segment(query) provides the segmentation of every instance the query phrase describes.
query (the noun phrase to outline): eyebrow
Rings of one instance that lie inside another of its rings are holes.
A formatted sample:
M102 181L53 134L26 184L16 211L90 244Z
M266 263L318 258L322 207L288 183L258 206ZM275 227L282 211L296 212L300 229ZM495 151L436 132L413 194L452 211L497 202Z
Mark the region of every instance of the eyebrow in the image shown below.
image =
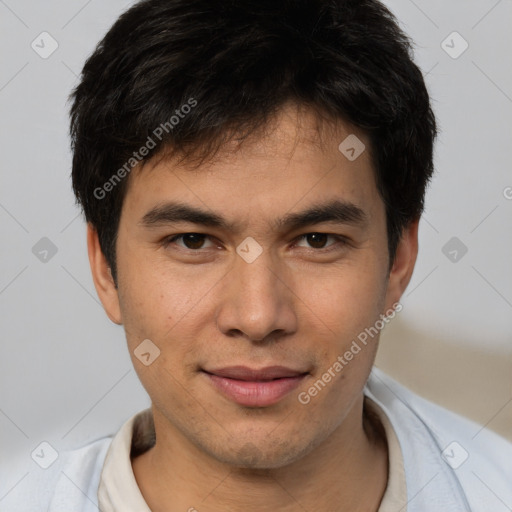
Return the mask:
M368 222L368 216L365 211L353 203L340 200L333 200L326 203L315 204L300 212L290 213L272 222L274 229L279 230L296 230L310 225L328 222L353 225L362 225ZM180 222L186 222L229 231L237 231L241 226L236 222L230 222L219 214L178 202L164 202L147 211L142 218L140 224L148 228Z

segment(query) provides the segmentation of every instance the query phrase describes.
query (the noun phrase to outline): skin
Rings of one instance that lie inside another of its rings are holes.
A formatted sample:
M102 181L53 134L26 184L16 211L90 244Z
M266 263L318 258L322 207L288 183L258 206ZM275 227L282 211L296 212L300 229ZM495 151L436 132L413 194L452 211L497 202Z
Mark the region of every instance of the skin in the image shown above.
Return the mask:
M237 146L228 145L212 160L195 169L171 158L160 159L132 172L122 210L117 243L118 285L116 289L93 227L88 227L89 256L96 290L111 321L123 325L134 366L151 399L157 440L155 446L132 461L133 472L144 497L152 511L214 511L313 510L376 511L386 488L388 456L385 439L373 439L364 427L363 389L374 361L379 337L370 342L305 406L297 400L298 393L308 390L365 329L398 302L411 277L417 253L417 220L406 227L390 270L384 204L377 191L366 136L345 123L320 125L312 112L284 106L267 130ZM220 394L200 369L244 364L253 368L281 365L310 372L299 387L275 404L264 407L243 407ZM355 204L366 213L366 223L318 223L294 231L275 229L274 220L285 215L337 198ZM144 226L140 219L156 205L169 199L214 212L237 224L236 229L226 230L184 222ZM337 147L352 132L365 143L367 149L351 163ZM143 339L150 339L161 351L159 358L146 367L133 354ZM247 236L254 238L264 251L253 263L247 263L235 250ZM166 245L168 237L186 233L204 233L205 239L188 249L183 238ZM327 233L333 236L316 243L302 234Z

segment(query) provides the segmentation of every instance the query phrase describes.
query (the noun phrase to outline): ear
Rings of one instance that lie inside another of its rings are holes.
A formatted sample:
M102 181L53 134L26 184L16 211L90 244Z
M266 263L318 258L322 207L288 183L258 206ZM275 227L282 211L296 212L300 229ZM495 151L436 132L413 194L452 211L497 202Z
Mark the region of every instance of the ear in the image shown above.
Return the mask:
M414 269L418 251L418 230L419 218L418 218L405 227L397 248L394 261L389 276L386 297L386 311L398 302L409 283Z
M110 320L118 325L122 325L122 320L119 302L118 292L111 274L111 270L101 249L97 232L95 228L88 222L87 229L87 242L89 259L93 280L97 293Z

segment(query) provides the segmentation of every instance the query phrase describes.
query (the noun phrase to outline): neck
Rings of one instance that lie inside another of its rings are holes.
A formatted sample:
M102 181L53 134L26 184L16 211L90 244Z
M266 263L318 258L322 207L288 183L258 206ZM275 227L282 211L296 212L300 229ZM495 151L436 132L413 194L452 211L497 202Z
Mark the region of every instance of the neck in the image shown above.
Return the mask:
M386 487L388 475L388 462L387 445L382 427L376 416L366 409L362 394L345 419L331 435L302 458L283 467L268 469L237 468L211 458L169 426L168 422L153 407L154 423L157 441L151 449L133 459L132 464L136 480L144 498L153 512L195 511L206 512L222 510L227 512L243 510L250 512L275 509L290 512L309 510L338 510L346 512L377 511Z

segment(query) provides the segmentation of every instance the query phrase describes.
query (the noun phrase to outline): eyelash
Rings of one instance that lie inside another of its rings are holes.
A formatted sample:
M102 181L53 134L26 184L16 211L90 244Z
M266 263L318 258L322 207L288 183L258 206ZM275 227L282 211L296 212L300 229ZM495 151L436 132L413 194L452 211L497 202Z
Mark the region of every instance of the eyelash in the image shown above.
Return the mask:
M310 235L325 235L336 240L334 243L324 248L309 248L309 250L316 252L321 252L325 253L330 251L338 245L342 246L347 245L348 241L346 237L329 233L317 232L310 232L299 236L295 239L297 243L303 240ZM207 235L202 233L190 232L180 234L171 236L166 238L162 241L162 247L167 248L173 243L187 235L196 235L207 238L211 238ZM184 247L180 247L181 250L193 253L199 253L204 249L191 249Z

